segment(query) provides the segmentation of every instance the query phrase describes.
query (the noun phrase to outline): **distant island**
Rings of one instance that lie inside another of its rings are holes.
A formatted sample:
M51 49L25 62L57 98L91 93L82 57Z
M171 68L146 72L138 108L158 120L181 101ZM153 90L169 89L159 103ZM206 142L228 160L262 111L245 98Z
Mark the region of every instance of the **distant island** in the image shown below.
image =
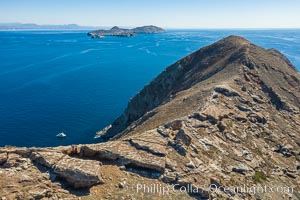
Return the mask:
M102 29L89 32L88 31L88 36L90 36L93 38L103 38L103 37L108 35L109 36L129 37L135 36L138 34L148 34L161 33L166 32L165 30L159 27L151 25L147 26L137 27L136 28L130 29L120 28L116 26L112 27L111 29L107 30Z
M0 23L0 30L93 30L101 27L89 26L82 26L75 24L54 25L42 25L31 23Z

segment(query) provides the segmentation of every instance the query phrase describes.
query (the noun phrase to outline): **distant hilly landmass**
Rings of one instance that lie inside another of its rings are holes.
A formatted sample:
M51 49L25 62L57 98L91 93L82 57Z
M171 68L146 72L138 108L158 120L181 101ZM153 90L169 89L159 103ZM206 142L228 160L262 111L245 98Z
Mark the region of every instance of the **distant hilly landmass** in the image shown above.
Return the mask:
M92 30L101 28L105 28L106 27L87 26L82 26L75 24L54 25L42 25L31 23L0 23L0 30Z
M148 26L143 26L130 29L120 28L116 26L115 26L108 30L102 29L89 32L88 35L92 37L93 38L103 38L103 37L108 35L110 36L129 37L135 36L138 34L147 34L162 33L166 31L162 28L156 26L150 25Z

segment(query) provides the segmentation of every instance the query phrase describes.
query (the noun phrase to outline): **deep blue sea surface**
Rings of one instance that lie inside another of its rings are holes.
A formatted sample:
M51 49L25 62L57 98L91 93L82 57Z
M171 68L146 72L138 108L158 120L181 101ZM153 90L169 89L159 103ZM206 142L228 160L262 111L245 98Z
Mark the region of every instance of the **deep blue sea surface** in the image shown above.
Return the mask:
M96 132L112 122L125 108L129 99L135 95L143 86L149 82L166 67L184 56L200 48L231 34L244 36L251 41L266 48L276 48L285 54L299 70L300 64L300 30L173 30L163 34L143 35L129 38L109 37L102 39L92 39L86 36L86 31L30 31L0 32L0 146L8 145L23 146L51 146L84 143L93 143L99 141L93 138ZM64 139L60 139L55 136L60 132L65 132L68 136Z

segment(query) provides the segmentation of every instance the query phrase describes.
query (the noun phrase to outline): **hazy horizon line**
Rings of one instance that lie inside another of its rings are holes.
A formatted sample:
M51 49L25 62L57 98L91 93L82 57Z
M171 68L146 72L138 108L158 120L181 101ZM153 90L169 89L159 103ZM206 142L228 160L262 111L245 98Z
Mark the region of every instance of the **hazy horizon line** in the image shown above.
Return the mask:
M170 29L170 30L174 29L180 30L178 29L191 30L202 30L207 29L205 30L212 29L222 30L231 29L229 30L236 29L254 30L258 30L277 29L300 29L300 27L175 27L161 26L153 24L148 24L131 26L121 25L86 25L74 23L56 24L41 24L33 22L0 22L0 24L33 24L39 26L59 26L76 25L80 27L88 27L103 28L107 28L111 27L116 26L123 28L132 28L140 26L154 25L155 26L161 27L165 29Z

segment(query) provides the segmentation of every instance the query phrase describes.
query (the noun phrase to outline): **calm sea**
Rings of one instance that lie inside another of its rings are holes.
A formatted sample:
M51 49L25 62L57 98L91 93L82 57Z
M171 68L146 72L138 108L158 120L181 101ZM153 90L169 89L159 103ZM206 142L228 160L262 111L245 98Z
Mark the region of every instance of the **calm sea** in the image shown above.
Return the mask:
M123 112L129 99L166 67L186 55L221 38L232 34L244 36L251 41L266 48L276 48L285 54L299 70L300 64L300 30L171 30L164 34L144 35L129 38L109 37L102 39L92 39L86 36L86 31L30 31L0 32L0 146L8 145L21 146L50 146L85 143L94 143L100 141L93 138L96 132L107 125ZM55 136L61 131L67 134L66 138L60 139Z

